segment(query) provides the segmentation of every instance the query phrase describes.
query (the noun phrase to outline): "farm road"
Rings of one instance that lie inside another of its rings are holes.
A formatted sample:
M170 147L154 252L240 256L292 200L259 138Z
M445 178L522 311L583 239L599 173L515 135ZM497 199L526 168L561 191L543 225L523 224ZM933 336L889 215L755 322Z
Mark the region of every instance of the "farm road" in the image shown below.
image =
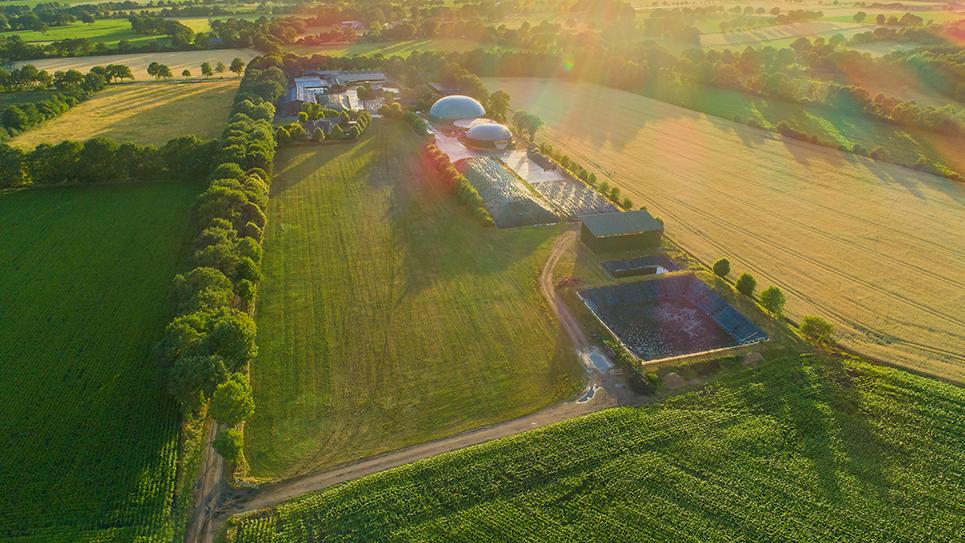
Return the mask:
M211 542L229 517L236 514L275 506L291 499L365 476L420 460L550 425L611 407L644 403L646 398L635 395L625 383L619 372L612 371L605 374L590 371L588 384L596 392L586 401L572 400L554 405L529 415L384 454L341 465L325 471L321 471L263 486L256 490L246 491L226 491L227 485L220 479L216 485L203 484L196 512L201 517L191 526L185 542ZM591 347L579 323L558 296L553 281L553 270L563 254L577 239L577 228L570 228L558 237L539 276L539 287L577 352L582 355ZM219 456L210 449L210 440L206 454Z

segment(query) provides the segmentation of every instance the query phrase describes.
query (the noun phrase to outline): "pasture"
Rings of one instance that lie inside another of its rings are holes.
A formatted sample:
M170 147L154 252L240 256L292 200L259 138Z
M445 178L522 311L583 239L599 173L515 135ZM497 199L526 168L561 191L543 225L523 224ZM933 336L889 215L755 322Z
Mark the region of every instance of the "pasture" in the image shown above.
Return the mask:
M27 43L48 43L68 39L85 39L93 43L102 43L112 46L122 40L141 45L154 41L166 40L167 36L156 36L134 33L130 22L126 19L99 19L92 23L77 22L64 26L52 27L43 32L30 30L20 31L13 31L0 33L4 37L19 36Z
M11 140L11 145L25 149L31 149L41 143L55 143L65 139L84 140L96 137L107 137L120 142L133 142L143 144L160 144L178 136L193 135L203 138L217 138L223 130L238 83L238 79L229 79L187 83L171 82L124 84L112 85L58 117L34 129L24 132Z
M837 326L840 343L876 358L957 381L965 379L965 269L965 185L909 169L802 142L637 95L592 85L533 79L485 79L488 88L509 91L514 105L541 116L548 126L541 137L619 187L624 194L666 221L666 234L707 264L725 256L732 262L732 279L745 271L754 274L760 287L776 284L787 294L787 310L792 319L813 313L830 319ZM814 122L835 129L848 126L847 119L818 117ZM915 140L896 136L895 144L915 145ZM954 145L946 141L947 157L953 157Z
M177 79L185 68L190 70L195 77L200 77L200 65L204 62L208 62L213 66L219 61L228 66L233 58L242 58L246 63L256 56L257 52L252 49L219 49L215 50L181 51L177 52L154 52L42 59L19 61L13 63L15 67L31 64L50 73L74 69L85 73L95 66L105 66L109 64L122 64L128 66L137 80L150 80L154 78L147 73L147 67L152 62L168 65ZM233 73L225 72L224 78L236 78Z
M161 369L153 365L151 351L171 314L170 289L183 243L189 232L189 211L200 188L192 184L158 183L149 184L33 189L0 193L3 232L0 242L0 344L0 435L0 539L50 542L161 540L168 529L178 443L178 413L174 402L166 393Z
M770 541L952 541L962 531L960 467L965 459L965 393L962 388L857 361L829 361L793 356L768 360L756 369L726 370L702 389L675 396L649 407L614 409L382 472L231 521L227 534L228 543L327 541L690 541L717 542ZM725 367L741 366L732 360Z
M277 479L395 449L525 414L575 395L582 387L582 370L537 289L537 276L560 229L555 226L504 230L482 228L461 205L429 181L418 157L423 141L403 122L376 121L359 142L349 145L281 148L276 161L257 314L259 355L250 368L257 410L245 427L245 453L254 479Z

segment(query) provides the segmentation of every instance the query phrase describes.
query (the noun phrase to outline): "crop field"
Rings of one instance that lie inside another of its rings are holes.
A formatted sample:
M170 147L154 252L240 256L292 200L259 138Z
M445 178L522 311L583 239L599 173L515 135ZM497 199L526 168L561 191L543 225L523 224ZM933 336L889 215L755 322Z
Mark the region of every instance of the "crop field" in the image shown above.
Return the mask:
M173 495L178 438L178 410L164 390L162 371L152 364L151 350L171 314L169 294L198 187L192 184L156 183L150 184L34 189L0 193L3 232L0 242L0 344L0 436L0 539L44 542L163 540Z
M125 84L113 85L60 116L32 130L27 131L10 140L12 145L29 150L41 143L55 143L65 139L84 140L100 136L123 142L133 142L143 144L160 144L181 135L195 135L202 138L218 137L223 130L238 83L237 79L179 83L170 82Z
M837 22L821 20L811 22L776 25L751 30L728 32L711 32L701 35L700 42L702 46L744 46L757 43L768 45L777 40L788 40L792 41L802 36L814 37L821 36L828 38L836 34L841 34L846 37L856 33L872 30L878 25L847 22Z
M219 49L194 51L143 53L40 59L13 62L15 67L31 64L50 73L74 69L85 73L95 66L105 66L109 64L122 64L128 66L137 80L154 80L147 72L148 65L153 61L169 66L173 74L178 78L184 69L190 70L195 77L200 77L200 67L203 62L209 62L213 66L219 61L228 66L233 58L242 58L246 63L258 54L252 49ZM224 77L228 79L236 78L234 74L226 71Z
M372 55L380 54L384 56L406 56L414 52L441 51L463 52L479 48L497 48L490 46L485 46L476 41L452 38L440 38L386 42L361 42L349 44L327 45L299 45L283 46L286 52L307 56L314 54L333 56Z
M66 26L52 27L44 32L36 31L13 31L0 33L4 37L19 36L27 43L46 43L68 39L86 39L93 43L104 43L108 45L116 45L118 41L124 40L138 44L143 44L148 42L166 40L166 36L156 36L134 33L129 20L125 19L99 19L92 23L77 22Z
M246 424L245 454L255 479L285 478L314 469L391 450L528 413L574 395L581 389L582 371L537 289L537 277L560 230L556 226L502 230L478 226L467 210L428 181L417 157L424 142L405 124L376 121L360 141L351 145L281 148L276 163L265 243L264 272L258 303L259 356L251 367L256 413Z
M281 505L276 510L235 519L227 534L230 543L318 541L755 541L953 541L962 533L961 497L965 490L961 470L965 457L965 390L898 370L853 361L830 362L790 357L765 361L757 370L725 371L702 390L681 394L650 407L613 409L380 473Z
M826 148L784 139L774 134L637 95L591 85L532 79L485 80L488 88L508 91L515 105L541 116L547 126L543 139L565 150L570 156L621 187L622 192L666 221L666 235L707 263L724 256L731 260L734 279L742 272L752 272L761 287L776 283L788 297L786 310L793 319L812 313L831 319L838 328L837 338L846 346L890 362L962 382L965 373L965 259L965 186L953 181ZM829 117L818 121L833 130L849 121ZM954 146L949 146L946 157L954 158Z

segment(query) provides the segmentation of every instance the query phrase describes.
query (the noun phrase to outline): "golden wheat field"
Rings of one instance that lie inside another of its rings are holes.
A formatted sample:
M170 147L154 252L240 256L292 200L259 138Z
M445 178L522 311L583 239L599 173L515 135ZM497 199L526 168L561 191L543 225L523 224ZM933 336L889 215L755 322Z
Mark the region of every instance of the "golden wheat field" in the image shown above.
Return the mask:
M234 58L240 58L247 63L257 55L257 51L250 49L221 49L217 50L183 51L175 52L154 52L78 57L55 58L20 61L13 63L15 67L30 64L42 70L46 70L51 73L73 69L85 73L95 66L105 66L111 64L120 64L128 66L136 80L149 80L153 78L147 72L148 65L153 62L167 65L177 79L186 68L195 77L200 77L200 67L203 62L209 62L213 67L219 62L223 62L227 67ZM237 77L227 69L223 75L226 79Z
M837 338L844 345L881 360L961 382L965 376L965 240L965 184L827 148L783 139L772 133L625 92L585 84L531 79L488 79L487 88L509 91L514 106L540 115L547 125L542 137L588 167L595 168L620 187L638 206L643 205L665 221L667 235L706 263L725 256L732 262L731 279L746 271L756 276L759 290L773 283L785 291L789 317L816 314L829 318L837 326Z
M161 144L173 138L185 135L195 135L202 138L213 138L219 136L225 124L231 104L239 83L237 79L197 82L175 82L141 83L112 85L58 117L36 128L23 133L12 140L11 144L19 148L30 149L41 143L54 143L67 139L81 141L96 137L107 137L120 142L131 142L143 144Z

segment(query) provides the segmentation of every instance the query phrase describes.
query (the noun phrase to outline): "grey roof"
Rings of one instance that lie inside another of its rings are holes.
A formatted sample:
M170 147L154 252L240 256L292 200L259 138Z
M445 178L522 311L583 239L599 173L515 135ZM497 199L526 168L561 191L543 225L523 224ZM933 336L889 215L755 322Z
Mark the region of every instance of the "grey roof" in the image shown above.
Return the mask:
M470 127L466 134L468 138L481 141L489 141L512 140L512 132L506 127L500 124L492 122L476 124Z
M431 107L429 112L431 117L440 120L446 120L450 121L464 119L469 119L483 116L486 113L484 107L476 100L468 96L460 95L450 95L437 100Z
M654 218L645 210L617 212L590 215L582 217L582 222L596 238L601 238L650 232L663 232L663 225Z

